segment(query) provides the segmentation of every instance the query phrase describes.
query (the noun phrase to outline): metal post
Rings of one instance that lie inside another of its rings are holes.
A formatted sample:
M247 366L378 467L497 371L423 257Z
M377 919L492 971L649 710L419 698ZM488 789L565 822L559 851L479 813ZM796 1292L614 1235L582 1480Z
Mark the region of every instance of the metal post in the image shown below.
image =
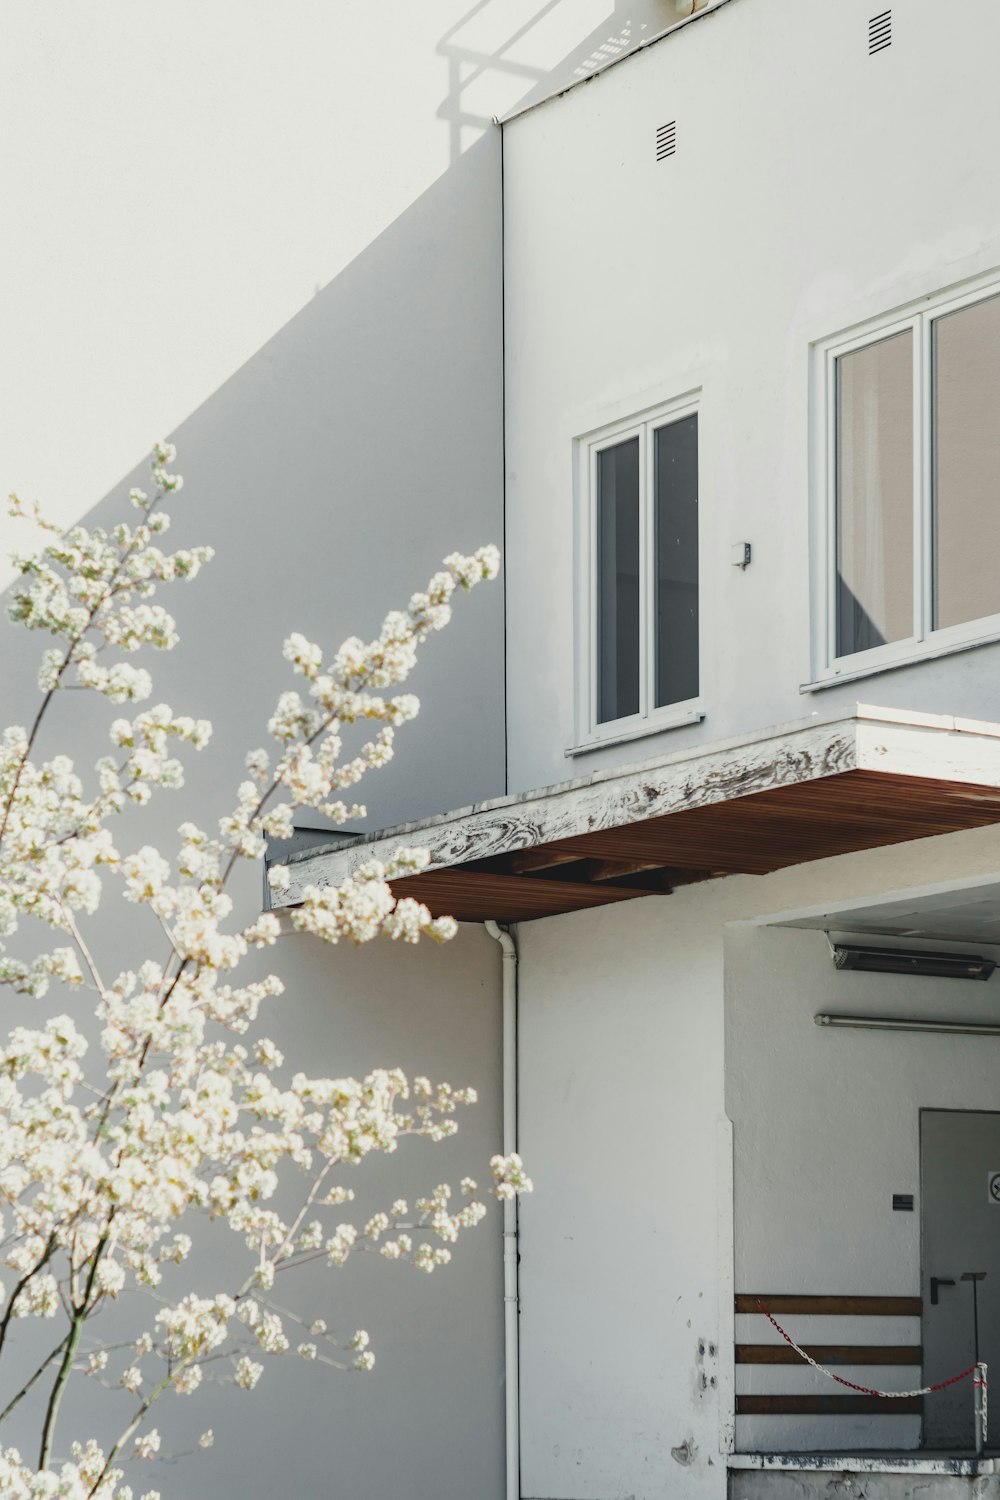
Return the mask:
M961 1274L961 1280L971 1282L973 1298L974 1354L976 1368L973 1378L974 1409L976 1454L980 1457L984 1454L987 1436L987 1366L980 1359L978 1312L978 1282L986 1278L986 1273L969 1271Z
M974 1380L976 1423L976 1448L977 1456L982 1457L985 1451L988 1438L987 1399L988 1388L987 1381L987 1363L977 1362Z

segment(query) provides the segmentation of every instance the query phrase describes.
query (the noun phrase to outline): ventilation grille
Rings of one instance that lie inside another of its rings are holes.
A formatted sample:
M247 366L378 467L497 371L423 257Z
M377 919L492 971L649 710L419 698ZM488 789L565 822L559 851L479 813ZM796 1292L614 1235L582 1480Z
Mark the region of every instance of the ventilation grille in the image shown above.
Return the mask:
M676 153L676 121L672 121L657 128L656 135L656 160L660 161Z
M888 10L870 19L868 27L869 55L873 55L889 47L892 41L892 10Z
M892 1207L893 1211L913 1212L914 1208L914 1194L894 1193L892 1196Z

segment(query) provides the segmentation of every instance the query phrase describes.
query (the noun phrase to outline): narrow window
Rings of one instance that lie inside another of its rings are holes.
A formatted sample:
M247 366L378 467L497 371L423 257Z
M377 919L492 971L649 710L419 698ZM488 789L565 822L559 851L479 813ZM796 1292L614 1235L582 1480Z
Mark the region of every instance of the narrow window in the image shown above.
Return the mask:
M913 332L909 329L841 356L836 360L836 655L845 656L911 637L913 628Z
M586 532L580 552L583 569L580 620L585 632L579 646L578 744L569 754L603 741L701 720L699 652L699 422L694 398L689 396L594 435L579 451Z
M698 635L699 631L698 564L698 418L693 414L655 430L654 465L655 510L655 707L661 707L696 698L699 691Z
M933 384L935 413L933 510L935 544L934 629L943 628L1000 613L1000 297L994 296L935 319L933 326Z
M603 723L639 713L640 700L640 441L635 437L597 453L597 652L598 722Z

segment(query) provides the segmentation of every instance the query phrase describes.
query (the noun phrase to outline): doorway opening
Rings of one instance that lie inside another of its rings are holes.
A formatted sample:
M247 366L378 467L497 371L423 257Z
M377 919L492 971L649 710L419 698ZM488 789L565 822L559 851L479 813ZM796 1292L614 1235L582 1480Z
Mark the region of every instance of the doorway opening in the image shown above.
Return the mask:
M983 1359L991 1375L1000 1378L1000 1112L925 1109L920 1114L921 1231L923 1372L926 1385L945 1380ZM965 1379L924 1397L922 1443L924 1451L973 1453L977 1444L972 1379ZM995 1436L990 1448L998 1448Z

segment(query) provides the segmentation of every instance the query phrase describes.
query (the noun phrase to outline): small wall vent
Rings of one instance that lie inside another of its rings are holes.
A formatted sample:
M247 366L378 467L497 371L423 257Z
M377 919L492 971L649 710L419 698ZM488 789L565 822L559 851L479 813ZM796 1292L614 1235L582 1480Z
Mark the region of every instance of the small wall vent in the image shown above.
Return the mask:
M676 153L676 121L672 121L657 128L656 135L656 160L661 161Z
M889 47L892 41L892 13L890 9L870 19L868 25L868 44L869 55L873 55Z

